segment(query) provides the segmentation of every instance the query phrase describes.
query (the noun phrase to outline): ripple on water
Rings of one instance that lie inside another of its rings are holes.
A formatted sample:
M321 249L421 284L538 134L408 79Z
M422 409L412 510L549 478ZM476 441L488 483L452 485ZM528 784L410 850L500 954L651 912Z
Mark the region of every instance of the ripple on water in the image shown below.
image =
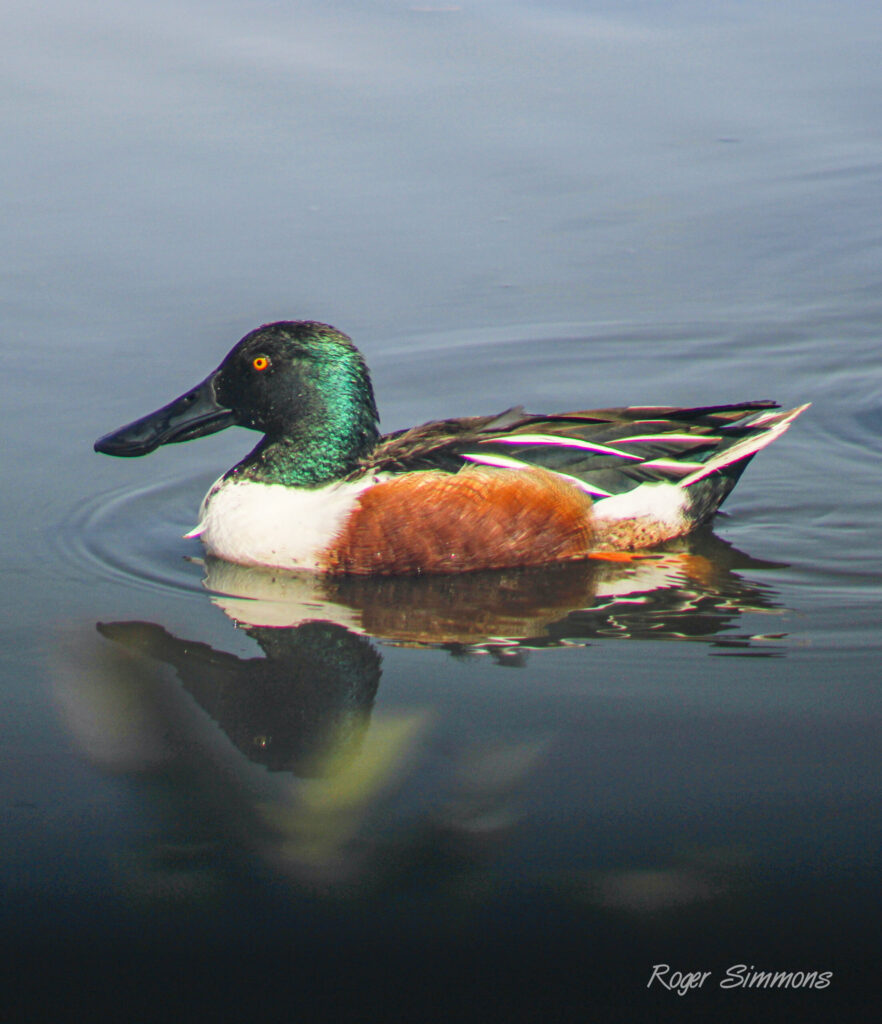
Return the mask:
M188 557L201 557L202 551L198 541L185 540L182 535L192 528L198 503L212 481L197 480L191 475L157 481L142 487L116 489L94 495L75 506L59 530L56 543L63 558L105 579L143 587L203 593L200 568L188 561Z

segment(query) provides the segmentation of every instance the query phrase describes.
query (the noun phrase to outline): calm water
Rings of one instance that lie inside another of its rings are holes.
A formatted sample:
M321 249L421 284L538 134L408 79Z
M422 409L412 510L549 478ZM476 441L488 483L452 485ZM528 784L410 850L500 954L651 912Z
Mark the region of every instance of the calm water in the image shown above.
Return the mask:
M209 1007L219 1019L600 1020L860 1020L878 995L880 827L880 428L882 424L882 24L873 3L373 3L28 5L12 0L2 38L3 425L0 918L4 924L0 1020L188 1019ZM242 334L263 321L291 317L328 320L355 337L373 369L384 428L524 404L537 412L620 404L704 404L766 397L813 408L751 466L712 530L630 566L571 567L452 580L326 582L205 564L199 543L182 540L208 484L254 443L236 430L129 462L94 456L91 441L200 381ZM833 973L826 989L720 989L728 967ZM684 997L649 982L655 964L713 974Z

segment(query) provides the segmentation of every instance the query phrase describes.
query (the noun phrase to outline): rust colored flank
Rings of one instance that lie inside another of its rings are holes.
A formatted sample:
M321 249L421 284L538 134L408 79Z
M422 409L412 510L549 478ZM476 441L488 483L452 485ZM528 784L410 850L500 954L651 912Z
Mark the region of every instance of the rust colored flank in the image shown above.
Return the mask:
M361 574L388 574L429 572L453 572L540 564L585 558L591 548L593 535L591 499L577 488L542 468L528 471L490 469L475 466L453 474L432 470L412 473L385 481L368 489L325 554L326 569L331 572Z

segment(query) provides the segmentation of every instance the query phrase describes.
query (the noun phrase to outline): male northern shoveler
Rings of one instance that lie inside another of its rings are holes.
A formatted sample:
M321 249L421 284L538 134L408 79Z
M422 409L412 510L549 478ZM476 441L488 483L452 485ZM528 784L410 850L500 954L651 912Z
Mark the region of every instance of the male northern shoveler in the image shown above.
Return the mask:
M540 564L645 548L688 532L715 513L754 454L780 436L806 406L786 411L770 400L694 408L634 407L541 415L514 408L498 415L437 421L381 437L371 382L363 357L345 334L326 324L297 320L264 325L245 336L207 379L169 405L98 440L95 451L118 456L142 456L165 444L189 440L237 424L265 434L254 450L211 487L202 504L199 525L186 537L200 537L209 553L238 564L359 574L450 572Z

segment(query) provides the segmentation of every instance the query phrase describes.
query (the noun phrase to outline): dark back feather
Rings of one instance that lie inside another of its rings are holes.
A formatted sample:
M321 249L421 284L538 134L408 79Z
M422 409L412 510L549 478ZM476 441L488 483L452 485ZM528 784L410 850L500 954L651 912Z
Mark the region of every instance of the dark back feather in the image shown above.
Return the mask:
M571 412L548 415L531 415L518 406L497 415L435 421L383 436L375 448L362 459L356 473L398 473L428 469L456 472L466 464L537 466L569 477L596 497L622 493L647 481L676 481L747 436L765 429L769 411L780 407L773 401L758 401L734 404L688 408L666 407L629 407Z

